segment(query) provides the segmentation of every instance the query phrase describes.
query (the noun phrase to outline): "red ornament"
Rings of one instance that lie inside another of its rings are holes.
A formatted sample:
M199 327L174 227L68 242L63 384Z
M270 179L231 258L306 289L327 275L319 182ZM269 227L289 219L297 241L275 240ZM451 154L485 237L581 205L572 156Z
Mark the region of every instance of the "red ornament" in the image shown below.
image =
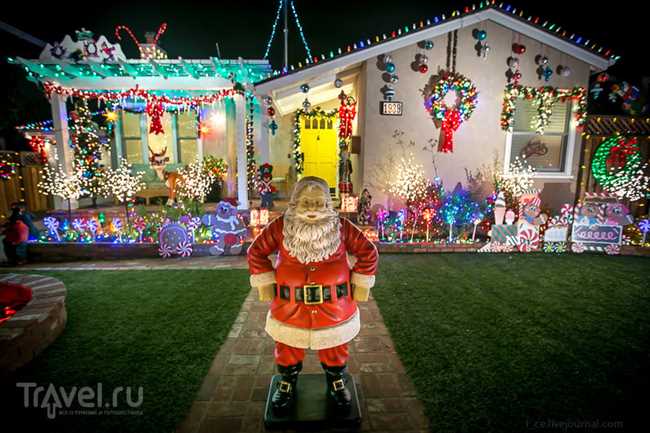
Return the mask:
M513 43L512 47L512 51L517 54L523 54L526 52L526 48L524 45L516 43Z
M268 107L267 112L269 116L274 116L275 114L275 109L272 107Z
M445 116L442 122L438 148L438 152L449 153L453 152L453 136L455 131L459 128L461 121L461 117L460 112L456 109L451 109L446 111Z
M419 72L423 74L426 74L428 71L428 65L423 63L418 68Z

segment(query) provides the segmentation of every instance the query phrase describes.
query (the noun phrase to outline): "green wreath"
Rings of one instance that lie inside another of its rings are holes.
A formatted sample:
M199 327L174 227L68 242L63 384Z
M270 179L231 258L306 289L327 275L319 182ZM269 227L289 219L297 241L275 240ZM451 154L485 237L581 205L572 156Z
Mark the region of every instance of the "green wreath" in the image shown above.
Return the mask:
M635 138L627 139L619 134L614 134L601 143L597 149L592 160L592 172L595 179L599 185L605 189L613 187L620 183L622 178L631 178L636 174L641 165L641 155Z

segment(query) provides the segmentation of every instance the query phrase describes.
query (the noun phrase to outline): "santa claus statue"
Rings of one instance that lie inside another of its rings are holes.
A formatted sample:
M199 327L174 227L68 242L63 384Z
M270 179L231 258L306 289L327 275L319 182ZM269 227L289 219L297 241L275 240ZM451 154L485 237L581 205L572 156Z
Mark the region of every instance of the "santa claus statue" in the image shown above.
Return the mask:
M329 400L342 412L351 407L351 394L344 375L349 354L348 344L360 331L360 314L356 303L368 300L369 290L374 284L378 255L376 248L355 225L345 218L341 218L333 207L327 183L318 177L305 177L296 183L285 214L269 223L247 250L251 285L258 289L260 300L272 302L267 317L265 330L275 341L274 355L278 370L282 377L272 395L272 407L277 413L291 409L295 399L296 385L306 348L316 350L325 373ZM357 261L350 270L347 254L355 256ZM277 252L275 268L268 257Z

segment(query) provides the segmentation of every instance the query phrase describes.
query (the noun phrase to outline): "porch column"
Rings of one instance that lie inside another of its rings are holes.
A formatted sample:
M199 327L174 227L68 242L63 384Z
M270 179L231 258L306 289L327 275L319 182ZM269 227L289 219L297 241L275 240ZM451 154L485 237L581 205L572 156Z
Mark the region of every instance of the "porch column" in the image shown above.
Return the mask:
M63 169L66 174L71 174L73 171L73 163L74 155L70 145L70 137L68 127L68 115L66 105L66 99L60 95L52 93L50 100L54 130L56 142L56 149L58 157L58 163L62 165ZM67 210L68 205L67 200L63 200L55 196L54 203L55 209L63 209ZM78 200L71 200L70 206L75 209L78 208Z
M263 105L260 103L260 109L257 116L257 125L257 136L258 140L256 146L260 156L260 165L266 163L270 163L269 133L268 119L264 111Z
M246 103L243 96L235 97L235 141L237 153L237 195L239 203L238 209L244 210L249 208L248 197L247 174L247 163L245 143Z

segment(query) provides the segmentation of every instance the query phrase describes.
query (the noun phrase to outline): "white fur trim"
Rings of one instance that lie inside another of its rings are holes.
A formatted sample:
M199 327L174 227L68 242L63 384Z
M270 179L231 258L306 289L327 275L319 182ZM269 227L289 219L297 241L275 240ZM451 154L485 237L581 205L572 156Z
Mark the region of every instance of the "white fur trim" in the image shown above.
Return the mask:
M372 288L375 283L375 275L368 275L352 272L351 279L351 283L356 286L361 287L368 288Z
M275 341L297 348L317 350L331 348L348 342L355 338L360 330L360 314L358 308L355 312L349 319L342 323L331 327L316 329L301 328L286 324L273 318L270 311L268 311L265 330Z
M257 287L269 285L276 283L275 276L275 272L273 271L263 273L250 275L250 285L253 287Z

